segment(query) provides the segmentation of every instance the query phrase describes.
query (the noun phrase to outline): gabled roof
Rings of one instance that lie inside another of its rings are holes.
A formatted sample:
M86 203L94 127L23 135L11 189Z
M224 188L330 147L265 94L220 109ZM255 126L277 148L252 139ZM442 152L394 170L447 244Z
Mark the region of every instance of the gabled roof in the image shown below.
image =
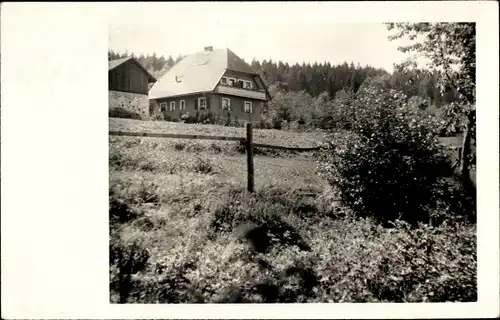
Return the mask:
M108 61L109 72L110 71L123 63L131 59L133 57L124 57L126 58L122 58Z
M153 99L190 94L213 91L223 74L227 70L246 73L260 77L258 73L254 70L244 61L228 48L214 50L195 53L184 58L175 65L158 80L151 89L149 93L149 98Z
M146 70L134 57L124 57L126 58L122 58L108 61L108 71L110 71L116 68L126 62L130 60L131 60L141 69L147 74L149 83L158 81L157 80L157 79Z

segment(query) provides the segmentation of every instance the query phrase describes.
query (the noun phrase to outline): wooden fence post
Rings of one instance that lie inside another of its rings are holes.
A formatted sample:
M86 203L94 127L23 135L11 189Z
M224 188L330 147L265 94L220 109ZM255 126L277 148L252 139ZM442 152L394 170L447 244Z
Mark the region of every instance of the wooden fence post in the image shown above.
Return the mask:
M247 187L249 192L254 192L254 174L253 153L253 141L252 124L253 123L249 122L246 125L246 140L247 162L247 171L248 187Z
M457 168L460 170L462 163L462 149L460 146L458 149L458 163Z

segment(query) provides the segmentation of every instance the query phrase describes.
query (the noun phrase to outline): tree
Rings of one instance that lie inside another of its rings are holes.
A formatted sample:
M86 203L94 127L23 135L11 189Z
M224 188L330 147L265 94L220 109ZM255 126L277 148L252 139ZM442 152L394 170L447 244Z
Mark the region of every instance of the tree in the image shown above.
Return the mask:
M178 55L175 60L174 62L177 63L183 59L185 57L182 55Z
M251 63L251 68L257 72L260 72L261 70L261 65L259 61L254 58Z
M368 83L354 95L351 90L340 91L336 94L335 101L337 122L346 129L343 135L336 135L335 139L328 141L323 152L319 168L326 179L339 193L340 199L360 216L370 215L383 221L392 221L400 219L413 223L429 221L433 209L439 208L439 203L443 200L441 178L447 171L447 166L442 149L435 134L435 119L428 117L417 108L408 108L406 94L392 89L381 88L377 83Z
M166 61L166 64L169 66L167 67L172 67L175 63L174 58L173 60L172 56L169 55L169 56Z
M476 114L475 116L476 94L475 74L476 68L476 36L475 23L387 23L388 30L396 30L397 32L389 36L389 41L406 37L413 41L412 44L398 47L400 51L422 56L428 60L427 68L439 73L438 84L442 94L451 89L458 94L458 100L447 106L446 117L449 122L459 122L463 120L463 128L464 134L460 167L460 172L465 191L475 202L475 189L470 176L470 167L475 165L475 155L472 151L472 146L475 140ZM415 58L410 58L402 65L408 68L415 67Z

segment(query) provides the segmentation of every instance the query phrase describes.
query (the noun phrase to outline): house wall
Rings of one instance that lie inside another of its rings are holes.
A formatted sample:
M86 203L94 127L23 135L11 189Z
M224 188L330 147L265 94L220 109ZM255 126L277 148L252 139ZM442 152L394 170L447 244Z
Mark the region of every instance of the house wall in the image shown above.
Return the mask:
M108 86L109 90L144 94L148 94L148 76L133 60L129 60L109 72Z
M199 94L195 95L164 99L159 99L155 101L160 106L162 102L167 102L166 110L163 111L164 116L173 119L180 119L181 115L188 112L190 116L196 114L195 102L197 98L204 96L207 98L207 111L200 110L199 113L207 113L210 111L215 115L227 117L228 112L222 109L222 98L229 98L231 109L228 115L234 120L239 120L256 122L260 120L261 105L262 101L258 100L218 94ZM244 112L244 101L251 101L253 105L253 113L248 113ZM185 100L185 110L179 110L180 100ZM175 110L171 111L169 107L171 101L175 101Z
M207 97L207 109L209 110L199 112L208 112L212 108L217 108L213 104L217 102L213 98L211 94L194 94L196 95L185 96L172 98L160 99L155 100L158 105L158 107L165 117L170 117L170 119L180 119L181 115L187 113L190 115L195 115L197 110L195 109L196 104L196 100L201 97ZM185 101L185 109L180 110L180 103L181 99ZM170 102L175 102L175 110L170 111ZM164 111L161 108L161 104L166 102L167 104Z
M119 91L109 90L109 109L118 107L126 109L137 113L141 115L141 117L146 118L149 116L149 100L147 95L143 94L132 93Z
M261 105L262 101L252 99L233 96L223 95L216 95L216 99L220 102L218 102L219 107L217 111L220 114L228 115L226 110L222 110L222 98L230 98L230 109L229 113L232 119L237 120L256 122L260 120ZM252 102L252 113L248 113L244 112L244 101L248 101Z
M250 81L252 82L252 86L253 90L261 89L265 89L263 88L259 88L259 86L252 75L247 74L233 71L227 69L223 76L226 77L237 78L235 79Z

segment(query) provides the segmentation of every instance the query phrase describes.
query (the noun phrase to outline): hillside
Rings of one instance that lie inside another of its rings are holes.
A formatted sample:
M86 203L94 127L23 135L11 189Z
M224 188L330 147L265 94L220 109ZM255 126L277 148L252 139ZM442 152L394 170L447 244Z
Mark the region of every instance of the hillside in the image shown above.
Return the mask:
M116 131L147 132L191 134L238 137L246 137L246 128L229 127L217 125L203 124L186 124L178 122L156 121L144 121L127 119L113 118L109 118L109 129ZM291 147L313 147L326 138L327 134L321 130L317 130L312 132L298 133L272 129L253 129L253 138L255 143L262 143L286 146ZM213 143L210 141L201 141L199 140L195 143Z

